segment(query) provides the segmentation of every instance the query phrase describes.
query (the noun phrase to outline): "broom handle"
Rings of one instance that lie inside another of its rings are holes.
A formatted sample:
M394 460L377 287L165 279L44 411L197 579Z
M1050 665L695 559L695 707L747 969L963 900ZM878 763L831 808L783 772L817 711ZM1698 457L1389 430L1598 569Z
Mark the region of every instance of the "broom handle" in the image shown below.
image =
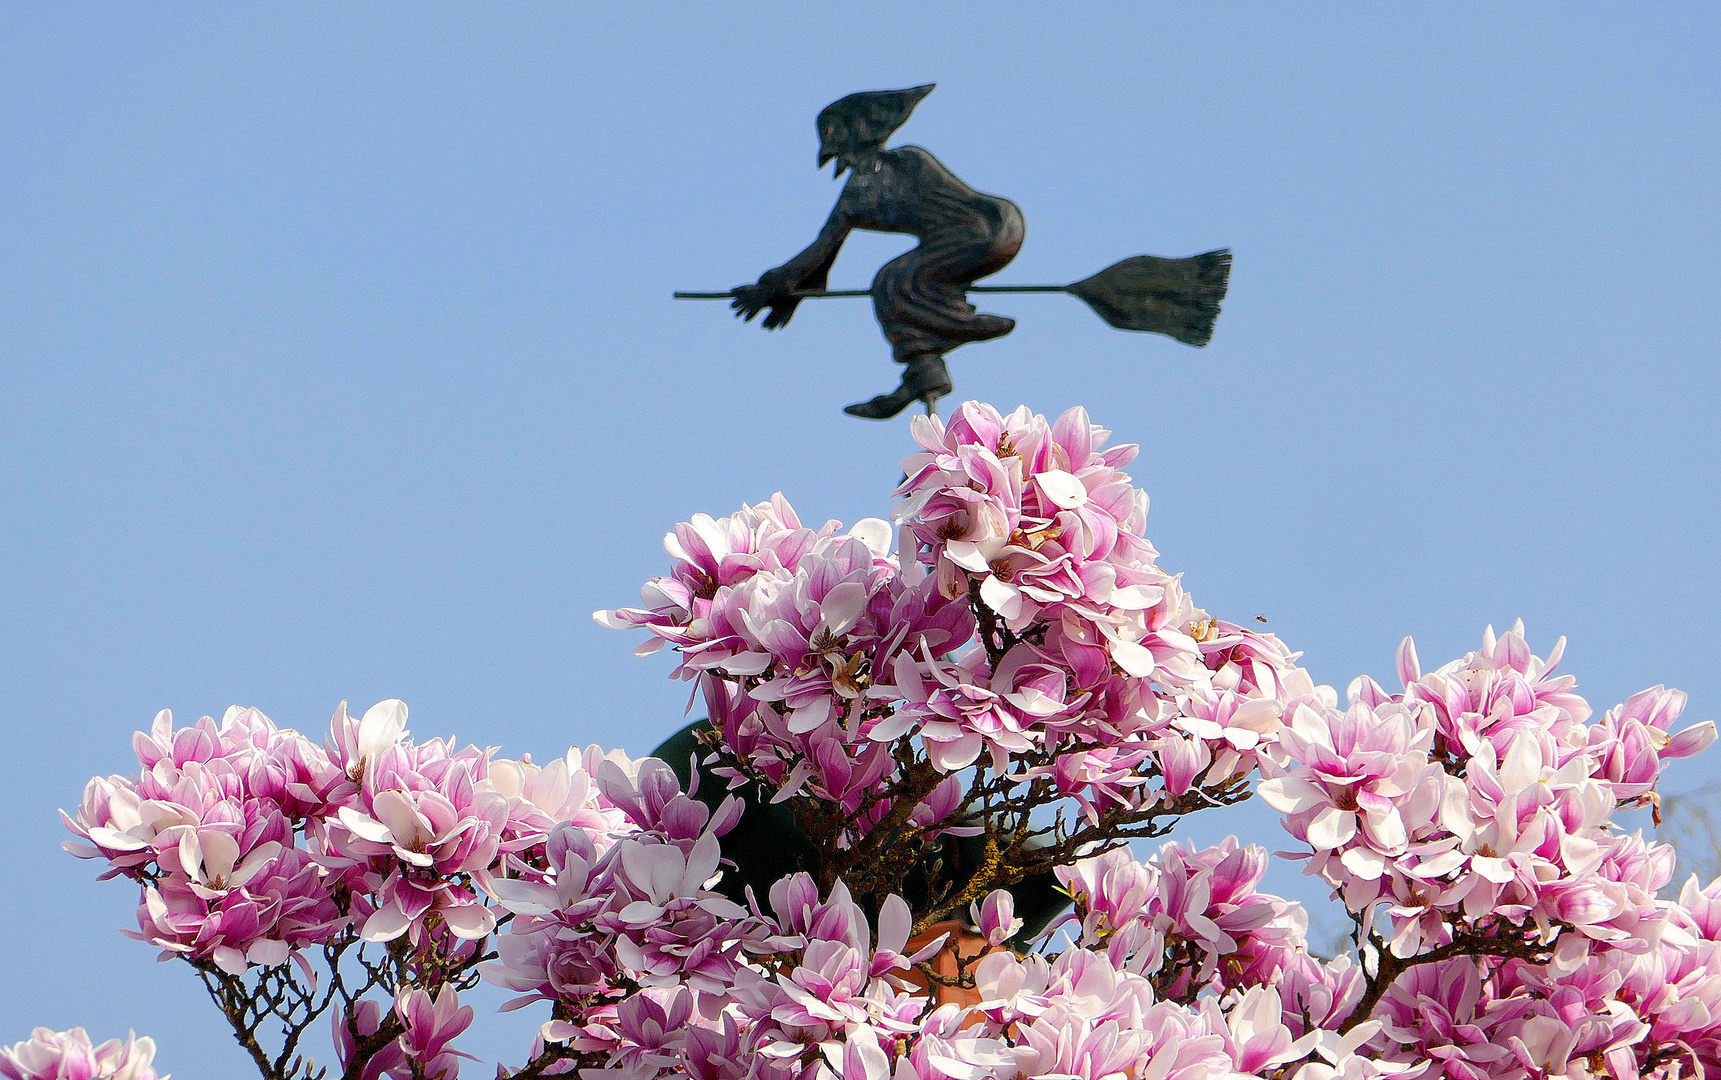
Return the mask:
M1036 293L1067 292L1068 286L1063 285L987 285L983 286L969 286L965 291L975 293ZM789 293L791 299L860 297L872 296L871 290L803 290ZM706 300L734 299L734 292L699 292L677 291L672 295L677 299Z

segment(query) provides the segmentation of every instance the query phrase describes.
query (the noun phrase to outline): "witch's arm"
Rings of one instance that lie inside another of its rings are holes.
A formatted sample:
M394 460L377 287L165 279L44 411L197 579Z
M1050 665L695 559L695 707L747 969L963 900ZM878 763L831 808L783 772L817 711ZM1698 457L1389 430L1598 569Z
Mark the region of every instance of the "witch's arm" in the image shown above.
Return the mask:
M761 310L770 309L762 324L767 329L777 329L789 322L799 301L793 292L821 289L826 286L828 275L844 241L853 228L853 218L847 207L849 197L846 189L814 242L785 263L762 274L756 284L738 286L733 290L735 297L731 305L744 320L751 321Z

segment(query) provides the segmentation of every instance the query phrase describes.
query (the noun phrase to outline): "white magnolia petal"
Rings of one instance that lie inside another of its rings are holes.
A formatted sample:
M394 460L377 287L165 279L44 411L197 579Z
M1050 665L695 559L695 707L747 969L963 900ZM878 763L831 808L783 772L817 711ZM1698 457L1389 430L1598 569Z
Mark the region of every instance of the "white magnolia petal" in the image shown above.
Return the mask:
M1471 859L1471 867L1479 875L1487 880L1497 884L1504 884L1513 880L1515 875L1509 863L1505 859L1490 857L1476 857Z
M405 732L408 713L406 704L398 699L388 699L374 705L365 712L358 725L357 746L359 756L369 758L400 739Z
M891 894L881 907L878 923L878 951L901 952L906 946L912 927L913 918L911 910L905 900L895 894Z
M866 609L868 597L866 586L858 582L844 581L833 587L820 604L821 617L818 629L834 636L841 636L853 629Z
M374 912L366 921L360 935L364 940L378 942L393 940L405 932L411 924L411 920L398 906L391 904Z
M1379 853L1365 848L1349 848L1342 855L1341 860L1345 867L1360 878L1371 881L1378 880L1386 869L1386 860Z
M1325 794L1317 785L1297 777L1281 777L1261 782L1257 789L1258 794L1266 804L1282 813L1300 813L1322 803L1325 799Z
M131 851L140 850L149 846L146 841L114 829L97 825L87 830L91 841L103 848L116 851Z
M411 865L423 868L429 868L434 866L435 858L426 852L415 851L396 844L391 847L398 858Z
M228 878L229 884L236 887L248 883L279 855L281 848L280 842L269 841L260 845L245 857L243 862Z
M1383 850L1400 852L1408 842L1408 835L1401 816L1396 808L1391 808L1383 813L1372 810L1365 812L1365 823L1370 839Z
M792 734L804 734L818 728L830 718L832 710L832 703L829 697L820 697L804 706L796 709L791 713L787 727Z
M196 834L202 857L202 873L192 875L205 880L231 876L239 855L238 841L228 831L217 829L202 829Z
M1063 470L1050 470L1035 474L1034 479L1043 494L1055 505L1062 509L1076 509L1088 502L1088 493L1086 487L1077 477Z
M430 840L431 831L419 811L411 795L399 789L390 789L378 793L372 801L371 809L376 819L389 830L391 841L405 845L412 845L416 841Z
M212 957L217 967L227 974L234 976L243 976L247 967L244 953L235 947L223 945L215 947Z
M488 890L505 908L517 914L530 915L546 915L559 908L559 897L555 888L545 884L514 879L491 879Z
M469 940L485 937L495 928L495 915L490 909L478 904L468 904L442 909L438 910L443 922L456 937Z
M1157 666L1153 655L1148 649L1138 643L1119 639L1111 644L1111 657L1127 674L1140 678L1152 677Z
M1539 738L1532 732L1524 732L1517 736L1511 744L1499 770L1499 780L1506 793L1521 791L1540 779L1543 762Z
M1466 857L1462 851L1455 848L1421 861L1412 873L1415 877L1428 878L1444 876L1465 863Z
M946 544L944 554L955 564L970 571L985 572L989 569L988 560L977 544L968 541L952 540Z
M285 941L264 939L254 942L245 950L245 959L251 963L266 967L271 967L286 963L291 951Z
M356 836L368 841L379 843L391 843L393 838L387 827L349 806L341 806L338 811L339 820Z
M893 529L889 522L874 516L858 520L850 529L849 535L861 540L876 555L882 556L889 553L893 538Z
M1308 828L1308 843L1317 850L1330 850L1341 846L1353 838L1356 832L1356 814L1329 805L1317 813Z
M999 580L996 576L988 575L982 582L980 592L982 600L992 609L1007 620L1013 620L1021 616L1022 596L1019 590Z

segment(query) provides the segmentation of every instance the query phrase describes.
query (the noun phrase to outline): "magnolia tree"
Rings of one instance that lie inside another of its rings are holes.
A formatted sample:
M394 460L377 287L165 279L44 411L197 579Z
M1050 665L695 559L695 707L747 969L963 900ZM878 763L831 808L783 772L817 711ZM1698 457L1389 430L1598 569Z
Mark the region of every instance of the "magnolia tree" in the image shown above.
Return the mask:
M761 804L685 788L668 762L587 748L544 763L408 734L405 705L384 701L356 719L341 706L321 746L247 708L180 729L166 712L133 741L142 771L89 782L67 847L139 887L136 937L191 967L264 1077L453 1078L463 1066L457 1040L474 1015L459 997L484 979L517 993L507 1009L548 1002L548 1018L509 1076L798 1080L1111 1080L1682 1077L1721 1070L1721 883L1690 881L1671 899L1672 850L1614 826L1616 809L1654 805L1661 766L1714 740L1713 723L1671 733L1685 696L1655 686L1596 718L1553 653L1534 656L1519 626L1450 663L1425 670L1408 640L1398 650L1399 691L1359 677L1344 696L1313 682L1279 640L1198 609L1145 538L1147 499L1122 470L1135 455L1075 409L1056 419L965 403L948 422L919 418L893 518L804 528L781 496L718 519L697 514L665 538L672 569L644 586L642 607L598 613L601 623L648 634L638 652L670 647L708 710L701 771L707 785L764 793L808 843L801 869L757 890L731 888L749 852L722 839ZM1131 842L1165 835L1181 817L1255 794L1281 815L1304 871L1325 881L1354 924L1354 957L1312 954L1302 906L1258 889L1269 855L1233 840L1203 850L1170 842L1143 859ZM88 1039L44 1031L0 1056L4 1077L154 1076L110 1043L105 1064L71 1072L62 1060L91 1058ZM1023 932L1015 901L1033 879L1055 880L1070 910L1042 933ZM331 1025L338 1062L320 1069L300 1055L307 1030Z

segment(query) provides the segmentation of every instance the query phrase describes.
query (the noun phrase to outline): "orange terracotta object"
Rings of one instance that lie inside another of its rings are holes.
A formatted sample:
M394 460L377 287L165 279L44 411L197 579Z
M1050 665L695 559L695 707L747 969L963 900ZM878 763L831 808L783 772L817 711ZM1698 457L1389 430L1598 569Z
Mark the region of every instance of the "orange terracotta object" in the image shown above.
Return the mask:
M955 977L959 972L956 957L957 948L966 957L977 955L986 947L986 940L969 929L966 923L960 920L946 920L929 926L926 931L908 940L905 953L912 954L925 946L942 934L950 935L943 950L930 961L933 971L942 976ZM939 985L933 988L935 1000L941 1005L953 1003L964 1007L978 1004L983 999L976 990L953 986ZM905 975L906 980L924 992L929 990L927 978L917 969Z

